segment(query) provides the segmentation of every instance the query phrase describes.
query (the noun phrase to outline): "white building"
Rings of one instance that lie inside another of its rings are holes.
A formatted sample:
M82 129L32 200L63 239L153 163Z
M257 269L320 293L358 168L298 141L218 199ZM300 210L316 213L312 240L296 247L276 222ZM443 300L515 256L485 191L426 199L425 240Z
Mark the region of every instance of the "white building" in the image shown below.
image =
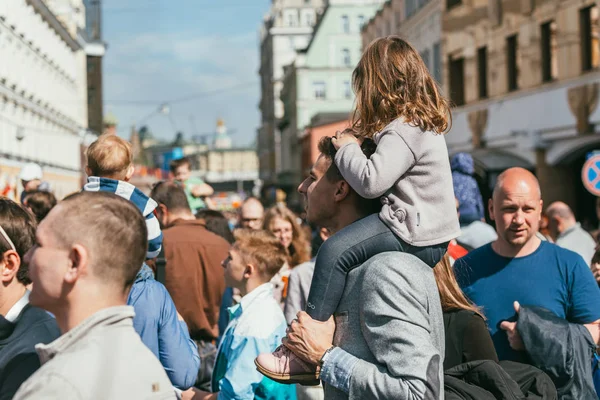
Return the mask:
M85 9L81 0L0 0L0 191L8 184L15 185L20 166L28 162L35 162L41 165L44 171L44 179L50 183L58 198L79 189L81 168L81 152L80 147L87 123L86 56L84 49L85 44L79 33L85 26Z
M280 99L280 93L283 86L284 66L288 65L294 61L298 50L306 48L310 40L318 14L322 11L325 0L273 0L271 8L265 17L260 31L261 43L261 61L259 73L261 77L261 98L259 106L261 113L261 125L258 131L257 147L260 166L260 178L268 184L276 181L278 173L281 169L281 159L280 148L281 134L278 125L284 113L283 103Z

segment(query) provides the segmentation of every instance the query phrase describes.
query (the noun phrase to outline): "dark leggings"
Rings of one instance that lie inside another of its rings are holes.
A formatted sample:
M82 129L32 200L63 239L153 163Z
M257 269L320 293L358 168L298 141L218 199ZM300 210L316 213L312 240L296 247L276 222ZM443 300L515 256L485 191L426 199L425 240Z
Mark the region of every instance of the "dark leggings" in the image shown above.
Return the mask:
M326 321L332 316L340 301L344 291L346 276L348 272L357 267L372 257L380 253L393 251L406 252L414 255L433 268L441 259L446 251L448 243L423 247L412 246L398 237L382 222L376 213L355 222L341 230L324 242L317 255L315 269L306 308L306 312L314 319L321 321Z

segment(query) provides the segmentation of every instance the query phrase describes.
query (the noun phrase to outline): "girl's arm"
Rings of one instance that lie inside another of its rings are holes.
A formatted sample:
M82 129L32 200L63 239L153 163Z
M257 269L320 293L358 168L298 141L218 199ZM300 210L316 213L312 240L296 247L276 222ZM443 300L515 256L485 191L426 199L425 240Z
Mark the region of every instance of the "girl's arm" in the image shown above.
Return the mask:
M383 195L413 166L416 160L414 154L400 135L393 132L383 132L375 152L370 158L366 157L357 143L350 143L343 146L336 152L335 162L343 177L361 197L372 199Z

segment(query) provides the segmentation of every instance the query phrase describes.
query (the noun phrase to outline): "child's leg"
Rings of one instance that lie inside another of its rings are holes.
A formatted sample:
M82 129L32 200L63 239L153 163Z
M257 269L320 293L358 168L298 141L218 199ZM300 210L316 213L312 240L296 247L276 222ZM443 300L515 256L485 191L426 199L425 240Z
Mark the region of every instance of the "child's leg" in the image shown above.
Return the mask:
M403 251L406 244L395 235L380 219L378 215L374 214L354 223L338 232L323 243L318 253L307 304L306 312L314 319L321 321L327 321L335 311L343 294L347 273L377 254L389 251Z

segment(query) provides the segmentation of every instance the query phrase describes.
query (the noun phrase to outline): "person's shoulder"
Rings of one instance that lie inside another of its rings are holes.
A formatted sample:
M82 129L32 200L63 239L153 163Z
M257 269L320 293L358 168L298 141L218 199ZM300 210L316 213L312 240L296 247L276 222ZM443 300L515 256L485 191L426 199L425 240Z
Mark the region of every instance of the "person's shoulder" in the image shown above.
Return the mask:
M234 335L240 337L252 337L260 339L266 339L276 334L284 334L287 326L286 320L280 305L272 296L266 296L255 300L250 309L245 310L240 321L236 327Z
M314 260L310 260L300 264L291 269L290 276L290 278L295 277L302 277L308 274L312 274L314 271L315 266L315 262Z
M492 248L492 243L488 243L471 251L464 256L455 261L455 268L457 267L459 268L464 265L470 265L479 262L483 260L489 259L490 255L496 255Z
M387 283L399 286L427 284L433 279L433 275L432 268L419 259L414 255L402 252L386 252L375 255L368 260L359 268L364 268L364 280L367 285L372 284L376 286L383 285Z
M565 248L553 243L546 241L542 241L540 245L540 255L548 259L548 262L555 260L560 264L571 267L581 263L581 264L586 265L582 257L577 253L571 250Z
M475 324L485 323L484 318L473 310L459 309L460 310L455 310L444 312L445 319L448 318L453 321L456 325L462 327L466 327Z
M131 305L138 306L143 303L145 307L153 307L154 305L163 304L169 295L165 286L157 280L148 278L148 279L134 281L131 291Z
M25 330L26 334L24 337L30 337L37 342L33 344L42 343L47 343L59 337L60 333L57 323L54 317L44 310L40 308L29 305L23 310L23 312L17 323L18 330Z

